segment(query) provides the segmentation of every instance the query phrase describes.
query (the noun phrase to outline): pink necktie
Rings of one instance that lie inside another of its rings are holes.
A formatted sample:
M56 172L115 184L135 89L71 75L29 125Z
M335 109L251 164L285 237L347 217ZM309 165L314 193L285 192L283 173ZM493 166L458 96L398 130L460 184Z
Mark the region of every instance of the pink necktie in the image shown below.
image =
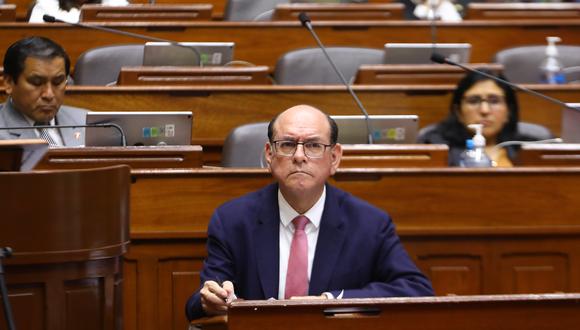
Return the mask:
M305 296L308 292L308 243L306 234L304 230L309 220L306 216L301 215L292 220L295 229L291 245L286 279L285 294L285 299L288 299L293 296Z

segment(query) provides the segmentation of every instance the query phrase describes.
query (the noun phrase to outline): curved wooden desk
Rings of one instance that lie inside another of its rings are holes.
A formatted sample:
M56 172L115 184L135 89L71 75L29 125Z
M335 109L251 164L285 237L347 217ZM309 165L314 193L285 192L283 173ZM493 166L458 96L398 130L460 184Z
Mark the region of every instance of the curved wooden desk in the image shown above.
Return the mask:
M10 246L14 251L13 257L5 260L5 272L16 325L20 329L122 329L121 299L122 287L121 261L129 243L129 169L126 165L106 168L86 170L34 172L12 172L0 173L0 189L3 193L0 203L2 218L0 237L3 246Z

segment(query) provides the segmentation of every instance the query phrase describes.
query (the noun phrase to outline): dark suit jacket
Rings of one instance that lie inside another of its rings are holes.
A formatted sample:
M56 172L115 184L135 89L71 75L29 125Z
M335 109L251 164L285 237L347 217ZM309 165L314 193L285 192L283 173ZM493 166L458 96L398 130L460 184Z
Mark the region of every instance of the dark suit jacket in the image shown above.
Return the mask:
M327 185L326 197L309 285L309 294L316 296L328 291L337 296L344 289L343 298L356 298L433 295L430 281L418 270L401 245L390 217L383 211L337 188ZM277 196L278 184L272 184L262 189L226 203L217 209L211 219L208 230L208 255L201 274L201 283L210 280L224 281L231 280L234 284L236 296L248 300L260 300L278 296L279 263L279 212ZM186 314L190 320L204 316L198 291L189 298L186 307Z

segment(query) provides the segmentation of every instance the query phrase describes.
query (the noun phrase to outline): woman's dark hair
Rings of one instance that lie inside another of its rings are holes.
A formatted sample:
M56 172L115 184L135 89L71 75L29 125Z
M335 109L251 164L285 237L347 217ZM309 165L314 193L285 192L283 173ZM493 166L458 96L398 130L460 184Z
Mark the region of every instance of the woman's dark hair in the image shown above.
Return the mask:
M466 139L472 138L473 134L459 119L458 115L461 110L461 103L465 93L476 84L483 81L494 80L479 74L471 72L466 75L458 84L453 94L449 115L445 120L438 125L437 129L450 146L464 147ZM518 133L517 128L519 117L518 105L515 93L510 87L494 81L497 86L503 90L508 111L508 121L499 133L496 139L496 143L512 140L517 140ZM505 80L506 78L501 74L495 74L494 72L486 70L480 70L486 73L500 78Z
M70 69L70 58L62 47L50 39L43 37L33 36L18 41L14 43L7 49L3 63L4 71L4 75L11 77L15 83L23 71L25 66L25 62L28 57L43 59L63 58L65 62L65 70L68 77Z

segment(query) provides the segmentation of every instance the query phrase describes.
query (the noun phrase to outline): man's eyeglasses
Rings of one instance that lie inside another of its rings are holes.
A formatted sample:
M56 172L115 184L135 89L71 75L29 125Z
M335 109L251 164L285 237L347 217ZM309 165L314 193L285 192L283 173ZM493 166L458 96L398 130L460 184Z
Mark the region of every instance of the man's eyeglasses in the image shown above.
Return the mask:
M318 142L300 142L288 140L278 140L272 142L272 144L276 153L281 156L285 156L289 157L294 155L297 149L298 145L302 145L305 155L310 158L322 158L327 147L331 147L331 144L325 144Z
M505 97L500 95L489 95L485 98L478 95L468 96L463 98L463 100L467 106L473 109L479 109L484 101L486 102L490 108L498 108L505 105Z

